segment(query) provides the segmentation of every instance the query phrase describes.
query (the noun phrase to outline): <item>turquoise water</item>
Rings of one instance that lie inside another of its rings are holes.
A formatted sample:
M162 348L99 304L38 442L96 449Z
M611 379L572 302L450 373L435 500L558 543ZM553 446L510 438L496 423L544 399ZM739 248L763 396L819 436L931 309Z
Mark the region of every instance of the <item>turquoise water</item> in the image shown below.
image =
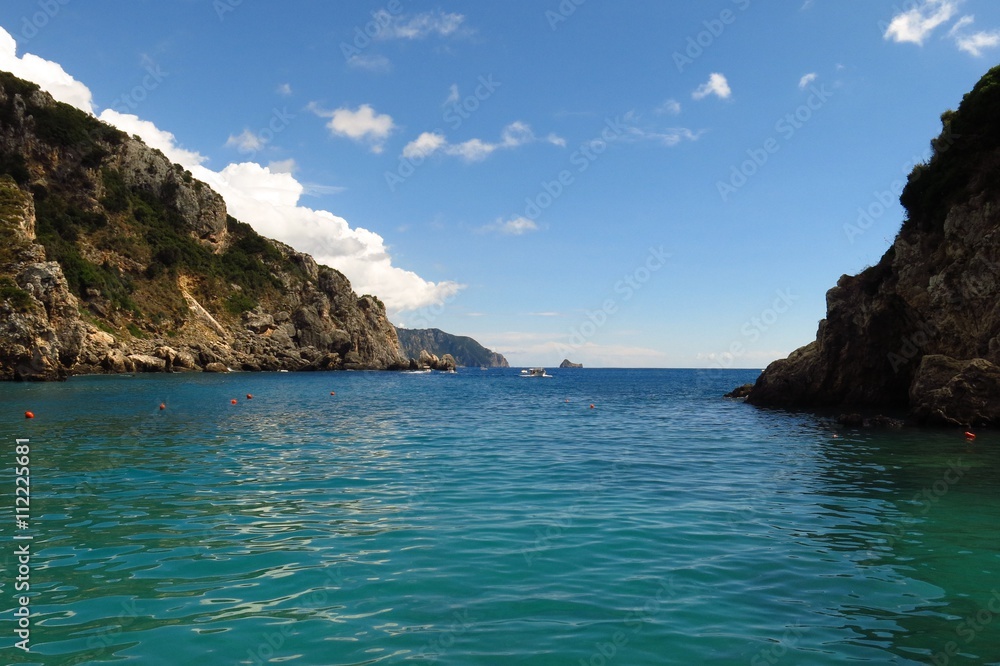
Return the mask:
M815 416L765 411L718 397L755 372L553 370L549 379L520 379L516 371L475 369L454 375L355 373L194 375L77 378L62 384L0 385L4 454L0 511L0 659L5 663L272 664L522 664L531 665L1000 663L1000 436L983 433L971 444L958 432L866 432L842 430ZM15 536L30 536L30 653L16 648ZM30 438L31 511L29 530L16 530L14 517L14 438Z

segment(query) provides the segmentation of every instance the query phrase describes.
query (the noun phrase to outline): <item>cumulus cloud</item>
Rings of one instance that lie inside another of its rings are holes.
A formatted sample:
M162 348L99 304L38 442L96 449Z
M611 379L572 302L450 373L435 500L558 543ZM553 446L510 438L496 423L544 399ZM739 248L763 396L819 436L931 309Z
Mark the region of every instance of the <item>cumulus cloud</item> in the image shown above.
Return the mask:
M7 71L20 78L36 83L53 96L57 100L71 105L88 113L94 114L91 91L84 85L73 78L58 64L27 53L18 58L16 41L6 30L0 27L0 70Z
M226 142L225 146L235 148L242 153L252 153L258 151L266 145L266 140L248 129L245 129L240 135L231 135Z
M951 19L957 11L958 5L958 0L924 0L920 4L894 16L883 34L884 39L900 43L913 43L922 45L927 37L937 28Z
M438 133L424 132L404 147L402 156L409 159L429 156L438 152L450 156L454 156L468 162L482 161L499 149L513 149L533 142L544 142L563 147L567 144L563 138L553 134L540 138L536 136L529 125L519 120L506 126L503 130L499 141L489 142L476 138L455 144L450 143L443 134Z
M692 98L696 100L701 100L710 95L714 95L721 99L727 99L731 97L731 89L725 76L720 73L712 73L708 81L697 88L692 94Z
M818 74L814 72L803 75L800 79L798 85L799 89L803 90L809 86L812 83L817 80Z
M124 114L111 109L106 109L98 116L100 120L115 126L128 134L140 136L146 144L161 151L172 162L178 163L186 167L200 164L207 159L195 151L191 151L178 146L176 138L172 133L158 129L152 122L143 120L132 114Z
M441 303L462 289L463 285L451 281L431 282L412 272L394 265L388 248L380 235L359 227L351 227L345 219L327 211L311 209L300 204L300 198L310 190L293 176L294 160L286 160L266 167L250 162L228 165L219 172L202 165L207 159L197 152L180 147L175 136L136 116L106 109L98 117L129 134L141 137L147 145L160 150L171 160L191 170L195 177L207 183L225 199L230 214L254 227L261 234L285 243L345 273L358 293L374 294L383 300L392 315ZM71 77L58 64L28 55L17 59L14 39L0 27L0 67L41 86L59 91L59 99L90 112L91 94L88 88ZM367 138L370 133L358 130L360 137ZM353 127L348 121L345 133Z
M354 110L344 107L339 108L333 111L325 111L313 104L309 107L316 115L330 119L326 126L333 135L349 138L355 141L368 144L373 152L378 153L382 152L385 141L395 128L394 120L387 114L378 114L370 104L363 104Z
M965 29L974 24L975 18L971 15L960 18L949 31L948 36L954 39L957 47L961 50L975 57L982 57L984 49L996 48L1000 43L1000 30L984 31L970 33Z
M290 83L282 83L277 87L276 91L279 95L286 96L290 96L293 92Z
M492 232L504 235L509 235L518 236L539 230L537 224L532 220L522 216L507 220L499 219L495 222L484 226L480 229L485 232Z

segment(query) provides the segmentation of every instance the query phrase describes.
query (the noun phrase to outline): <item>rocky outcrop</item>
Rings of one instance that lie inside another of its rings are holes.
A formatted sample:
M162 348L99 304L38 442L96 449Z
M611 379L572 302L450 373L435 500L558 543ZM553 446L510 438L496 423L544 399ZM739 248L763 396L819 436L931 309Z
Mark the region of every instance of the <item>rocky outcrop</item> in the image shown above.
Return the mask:
M31 198L20 190L9 176L0 176L0 234L3 238L3 246L0 250L0 379L47 380L63 378L79 357L88 332L79 316L77 299L70 293L66 279L58 263L45 261L44 249L34 243L35 218Z
M454 372L457 367L456 359L448 353L439 358L438 356L430 353L425 350L421 350L416 359L411 359L410 365L410 369L435 370L447 372Z
M892 246L878 264L855 276L843 276L827 295L827 317L820 322L816 340L769 366L760 377L747 399L755 405L803 408L834 407L907 411L920 422L963 424L997 422L1000 415L993 407L997 394L992 367L1000 361L1000 122L1000 68L993 68L964 99L957 111L943 114L944 132L931 143L935 151L929 163L915 168L900 198L908 216Z
M574 363L568 360L569 359L564 359L559 366L561 369L574 368L583 368L583 364L578 363Z
M419 360L420 353L425 350L434 355L442 356L447 354L452 356L458 366L469 367L510 367L507 361L502 355L484 347L471 337L454 335L437 329L413 329L397 328L396 332L404 354L413 359Z
M961 361L942 355L925 355L922 359L910 390L911 415L920 423L942 425L954 425L966 427L1000 422L1000 367L983 358Z
M82 373L160 372L255 370L382 369L408 367L383 304L375 296L357 296L344 275L283 244L259 236L252 228L228 216L223 198L156 150L69 106L58 103L34 85L0 71L0 379L47 380Z

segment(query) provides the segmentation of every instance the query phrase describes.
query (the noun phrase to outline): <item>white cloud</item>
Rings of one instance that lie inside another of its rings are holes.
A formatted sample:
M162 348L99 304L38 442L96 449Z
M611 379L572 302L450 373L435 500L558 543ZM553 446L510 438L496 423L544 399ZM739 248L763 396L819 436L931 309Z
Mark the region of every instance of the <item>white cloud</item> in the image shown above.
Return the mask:
M633 110L623 115L619 121L622 131L615 139L626 142L633 142L648 141L660 143L668 147L673 147L684 141L697 141L704 132L682 127L661 128L643 122L641 117Z
M293 176L294 162L289 160L275 164L273 170L254 163L231 164L219 172L202 165L206 158L198 153L179 147L175 136L136 116L107 109L98 117L129 134L139 135L149 146L161 150L170 160L190 169L195 177L207 183L225 199L230 214L250 224L260 233L288 244L297 250L311 254L318 262L335 267L347 276L356 292L373 294L382 299L393 316L401 312L442 303L462 289L463 285L451 281L429 282L413 272L395 266L382 237L363 228L350 226L346 220L327 211L309 209L298 202L308 189ZM0 27L0 69L6 69L45 88L51 85L60 91L62 100L82 108L87 106L92 98L88 88L71 77L58 64L32 56L16 59L13 38Z
M957 21L949 31L948 36L954 39L957 47L961 50L975 57L982 57L984 49L995 48L1000 45L1000 30L986 31L981 31L970 34L964 30L975 22L974 16L968 15Z
M4 28L0 27L0 70L7 71L20 78L34 82L58 101L69 104L90 114L94 113L91 91L84 85L77 81L58 64L30 54L17 57L17 42Z
M457 84L452 84L449 89L449 93L443 105L448 106L457 103L460 99L459 89Z
M309 107L317 116L331 118L326 127L335 135L346 137L359 142L367 143L373 152L381 153L385 141L395 128L393 118L386 114L378 114L369 104L364 104L353 110L343 107L330 112L324 111L314 104Z
M253 153L261 149L266 145L266 141L263 137L259 136L246 128L240 135L230 135L225 144L226 147L235 148L242 153Z
M282 173L293 174L298 168L296 161L292 158L289 159L270 162L267 167L272 173Z
M956 37L956 43L959 49L976 57L982 57L984 49L996 48L1000 43L1000 29L987 32L983 31L975 33L971 35Z
M172 162L178 163L186 167L198 165L205 161L205 157L194 151L187 150L177 145L176 137L170 132L159 130L152 122L143 120L132 114L124 114L111 109L106 109L99 115L99 119L114 126L130 135L139 135L145 143L151 147L160 150Z
M418 159L432 154L438 150L447 143L446 138L440 134L429 132L424 132L418 136L416 140L412 141L405 146L402 153L403 157L410 159Z
M816 80L818 79L818 74L814 72L805 75L800 78L798 85L799 89L803 90Z
M437 133L425 132L405 146L402 153L403 157L410 159L424 157L439 152L446 155L458 157L468 162L482 161L494 152L501 149L513 149L526 144L537 142L544 142L563 147L567 144L564 139L554 134L550 134L543 138L538 138L528 124L516 120L503 129L499 142L488 142L475 138L456 144L449 143L444 135Z
M677 101L673 99L668 99L655 110L655 113L663 115L679 115L682 110L681 104Z
M432 36L445 37L464 36L471 34L471 30L465 26L465 16L457 13L445 13L439 10L421 13L410 16L404 15L393 16L384 9L374 15L375 21L380 24L385 26L376 36L381 39L402 39L413 40L422 39Z
M391 70L391 61L385 56L376 54L366 55L357 54L348 59L348 65L360 69L376 72L385 72Z
M720 73L712 73L708 81L697 88L692 94L693 99L700 100L710 95L715 95L721 99L727 99L731 97L731 89L725 76Z
M276 92L283 96L290 96L293 92L290 83L282 83L277 87Z
M924 41L936 28L950 20L957 11L959 0L924 0L918 5L893 17L883 36L887 40L891 40L898 43L914 43L922 46Z
M522 216L505 221L499 218L496 222L484 226L480 229L485 232L493 232L505 235L519 236L539 229L538 225L530 219Z

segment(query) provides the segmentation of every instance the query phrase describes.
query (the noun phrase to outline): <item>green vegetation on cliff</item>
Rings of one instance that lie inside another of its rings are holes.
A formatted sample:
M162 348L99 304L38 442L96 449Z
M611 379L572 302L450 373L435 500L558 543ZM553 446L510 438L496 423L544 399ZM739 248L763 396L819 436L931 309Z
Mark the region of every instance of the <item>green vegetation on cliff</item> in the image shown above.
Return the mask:
M915 166L899 199L907 212L907 220L902 230L941 231L948 211L953 204L989 190L996 193L1000 179L1000 163L993 154L1000 144L1000 65L988 71L964 98L956 111L946 111L941 117L944 131L931 142L933 153L928 163Z

